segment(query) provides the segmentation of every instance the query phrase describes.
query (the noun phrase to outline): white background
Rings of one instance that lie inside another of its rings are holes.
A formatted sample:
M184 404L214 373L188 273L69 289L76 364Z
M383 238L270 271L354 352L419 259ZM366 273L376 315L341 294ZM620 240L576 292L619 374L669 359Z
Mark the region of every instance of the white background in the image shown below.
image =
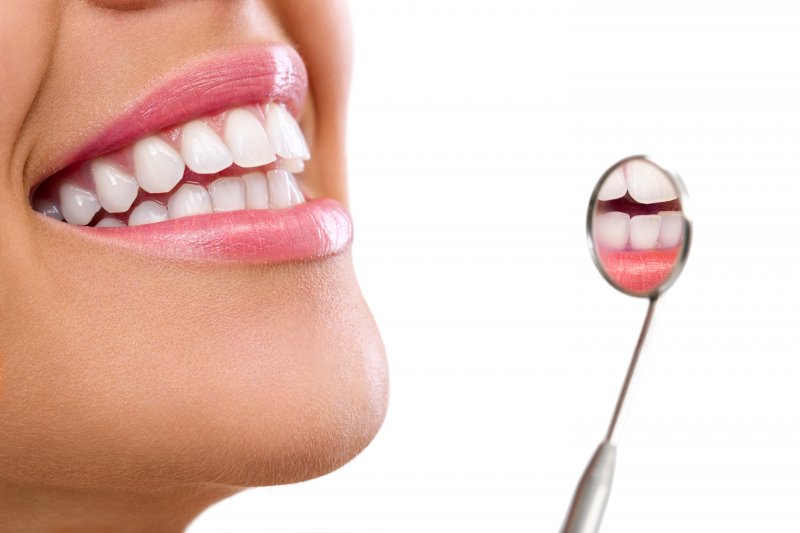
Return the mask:
M791 2L648 2L360 0L352 2L357 51L350 137L352 208L356 223L355 259L362 286L381 327L392 367L392 401L386 424L372 446L349 465L327 477L297 486L253 490L210 509L190 532L556 532L583 467L603 434L647 305L606 286L591 262L583 239L585 206L596 178L619 158L643 151L682 175L691 195L696 237L686 271L661 302L646 350L646 365L620 445L617 472L603 532L800 531L800 356L798 326L800 220L800 22Z

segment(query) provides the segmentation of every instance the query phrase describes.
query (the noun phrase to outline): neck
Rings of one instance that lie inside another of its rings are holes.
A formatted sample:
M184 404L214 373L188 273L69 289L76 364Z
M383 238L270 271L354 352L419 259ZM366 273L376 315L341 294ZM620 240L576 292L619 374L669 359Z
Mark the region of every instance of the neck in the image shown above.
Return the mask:
M88 533L178 533L184 531L191 521L211 505L238 492L238 488L216 485L198 485L164 488L157 487L147 491L101 490L97 489L85 490L36 486L6 485L0 483L0 531L22 531L34 533L67 532L78 531Z

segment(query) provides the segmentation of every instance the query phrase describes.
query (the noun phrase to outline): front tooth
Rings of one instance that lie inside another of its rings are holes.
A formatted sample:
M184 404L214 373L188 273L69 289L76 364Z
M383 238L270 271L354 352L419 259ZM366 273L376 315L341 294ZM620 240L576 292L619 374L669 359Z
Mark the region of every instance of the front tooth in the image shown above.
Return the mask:
M59 197L62 214L67 223L78 225L86 225L93 219L95 214L100 210L100 205L96 197L91 191L68 182L64 182L59 188Z
M277 154L283 158L298 158L306 160L310 159L310 152L304 136L299 126L294 118L283 105L274 104L268 104L266 108L267 112L267 133L270 141Z
M627 213L617 212L610 212L596 216L595 223L596 223L595 234L598 243L606 247L616 249L625 249L628 241L630 228L630 217Z
M211 196L214 212L223 212L243 210L246 208L246 198L244 182L239 178L220 178L212 183L207 190Z
M649 204L663 202L677 199L677 193L670 179L659 169L647 161L635 160L626 164L625 171L628 191L633 199L640 203Z
M243 176L246 190L246 209L268 209L269 205L268 198L268 188L266 176L260 172L252 172Z
M169 217L167 207L162 204L151 200L141 202L129 215L128 226L136 226L166 221Z
M139 189L138 183L134 178L112 163L102 160L96 160L90 165L97 196L101 206L109 213L121 213L129 210L138 195Z
M48 217L61 221L63 220L60 209L56 203L51 201L40 198L37 198L33 204L33 208L40 213Z
M215 132L202 121L191 121L183 126L181 145L181 154L187 165L191 170L199 174L212 174L220 171L230 166L233 162L233 156L226 146Z
M601 186L597 196L597 200L602 201L607 201L623 197L627 192L627 184L624 172L621 168L616 168L606 179Z
M117 219L109 217L106 217L101 220L95 224L95 227L101 228L106 227L124 227L127 225Z
M270 171L267 175L269 190L268 194L269 198L269 207L272 209L283 209L293 206L292 189L292 185L290 179L290 175L287 171L280 169Z
M207 190L202 186L195 184L184 184L171 196L168 202L169 219L174 219L196 215L212 213L213 207L211 198Z
M151 136L138 141L133 148L134 172L139 185L146 191L152 193L165 193L171 191L184 175L185 164L180 154L168 144L158 137Z
M276 155L270 143L264 128L256 117L249 111L242 109L235 109L228 113L226 120L224 135L225 143L232 153L234 163L243 168L248 168L266 165L276 160Z
M660 231L658 239L659 243L662 248L671 248L679 245L682 241L683 229L683 216L682 212L676 211L664 211L659 213L661 220Z
M646 250L655 248L658 240L661 223L661 219L659 215L641 215L632 217L630 223L630 245L632 249L639 250Z

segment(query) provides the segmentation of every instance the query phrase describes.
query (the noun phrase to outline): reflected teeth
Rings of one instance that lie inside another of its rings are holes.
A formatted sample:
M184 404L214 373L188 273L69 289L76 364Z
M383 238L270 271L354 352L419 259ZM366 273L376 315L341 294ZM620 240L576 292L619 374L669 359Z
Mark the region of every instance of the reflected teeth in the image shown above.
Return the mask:
M76 225L86 225L99 218L98 227L111 227L120 224L133 226L200 214L248 209L281 209L291 207L305 201L294 176L304 171L306 162L310 157L309 147L296 120L283 104L267 103L231 109L217 115L199 118L141 139L126 148L83 163L51 177L32 199L32 207L44 215ZM253 172L230 172L233 165Z
M635 160L625 164L625 172L628 191L633 199L642 204L648 204L664 202L674 200L678 197L677 192L668 177L659 169L646 161Z
M681 212L671 211L659 212L661 219L660 231L658 241L661 247L668 248L679 245L683 236L683 216Z
M138 141L134 146L133 155L136 179L141 187L146 191L152 193L165 193L171 191L183 177L185 166L184 160L178 152L163 140L153 136Z
M207 190L202 186L195 184L183 184L170 198L167 206L170 219L174 219L197 215L213 213L213 206L211 198Z
M661 220L659 215L641 215L632 217L630 221L630 232L629 243L631 248L635 250L645 250L655 248L659 235Z
M59 189L59 196L61 211L64 218L68 223L78 225L86 225L93 219L95 214L100 210L100 205L97 199L93 193L87 189L78 186L69 182L64 182Z
M617 168L613 173L609 175L602 185L598 193L597 198L600 201L607 201L623 197L627 192L627 183L625 175L622 168Z
M596 235L599 243L609 248L618 249L624 249L628 243L630 227L630 215L620 212L610 212L599 216L596 218Z
M670 248L680 245L683 235L683 214L678 211L664 211L654 215L642 215L631 217L627 213L617 212L609 212L596 217L594 231L598 244L606 248L621 250L627 249L640 250L646 250L658 248Z
M91 171L96 190L96 194L101 206L109 213L120 213L128 211L138 195L139 186L134 177L128 174L118 167L104 160L95 160L91 165Z
M243 109L235 109L228 114L224 133L225 143L230 149L234 163L243 168L249 168L261 166L274 162L277 158L264 128L256 117L248 111Z
M292 159L297 158L305 160L310 159L310 154L308 146L300 128L293 116L289 113L283 105L275 104L268 104L265 109L267 118L266 128L269 139L277 154L282 157L288 159Z
M169 219L167 207L157 202L151 200L147 200L139 204L131 213L128 220L128 226L135 226L155 223L165 221Z

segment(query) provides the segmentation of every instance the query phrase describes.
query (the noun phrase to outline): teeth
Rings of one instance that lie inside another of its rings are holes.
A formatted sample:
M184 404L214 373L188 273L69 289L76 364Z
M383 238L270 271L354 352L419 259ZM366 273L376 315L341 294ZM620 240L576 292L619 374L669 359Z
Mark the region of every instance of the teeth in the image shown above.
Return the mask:
M267 104L266 109L267 119L266 128L269 139L275 151L280 157L288 159L298 158L306 160L310 159L310 152L304 136L299 126L294 118L286 109L283 105L273 104Z
M289 159L284 159L282 158L280 162L280 167L285 170L289 172L294 174L298 174L302 173L305 169L305 161L299 158Z
M188 167L193 171L199 174L212 174L220 171L230 166L233 162L233 156L214 130L201 121L193 121L184 125L182 134L181 153Z
M598 242L605 247L616 249L625 249L628 242L631 218L628 214L620 212L610 212L596 217L596 225L595 234Z
M59 189L59 197L62 214L67 223L78 225L85 225L89 223L100 209L100 205L96 197L91 191L77 186L69 182L64 182Z
M658 241L662 248L671 248L677 246L681 243L683 234L683 216L681 212L673 211L665 211L658 213L661 219L660 230Z
M677 193L671 181L663 172L653 165L645 161L634 160L626 164L625 168L625 172L627 179L627 188L632 198L640 203L649 204L663 202L677 199Z
M266 176L260 172L253 172L243 176L246 190L246 209L268 209L269 205L268 200L268 188Z
M209 187L208 192L211 196L214 212L222 212L242 210L246 209L246 202L245 185L241 178L222 178L213 182Z
M242 109L236 109L228 113L225 126L224 139L226 144L232 153L234 164L244 168L249 168L267 165L275 161L276 156L265 131L258 119L249 111Z
M639 250L654 249L658 240L661 223L661 218L657 215L641 215L632 217L630 221L630 245L632 249Z
M305 200L301 192L298 184L294 176L290 172L289 175L290 190L291 204L296 205L303 203Z
M207 190L202 186L195 184L184 184L171 196L168 202L169 219L176 219L196 215L212 213L213 209L212 200Z
M136 180L145 191L152 193L163 193L171 191L183 176L185 168L184 161L178 152L160 138L151 136L137 142L133 149L133 156Z
M109 217L106 217L101 220L95 224L95 227L101 228L106 227L125 227L127 225L117 219Z
M57 204L51 201L40 198L37 198L33 203L33 208L38 212L48 217L61 221L63 220L60 210Z
M136 226L166 221L169 217L167 207L157 202L150 200L141 202L129 215L128 226Z
M268 196L269 198L269 207L272 209L282 209L287 208L302 202L302 197L300 194L293 176L285 170L280 169L271 171L267 174L269 190Z
M96 190L96 194L101 206L109 213L121 213L129 210L138 195L139 187L135 179L116 166L104 160L97 160L91 163L91 171Z
M607 201L623 197L627 192L627 184L624 172L621 167L617 169L609 175L603 183L598 193L597 198L600 201Z

